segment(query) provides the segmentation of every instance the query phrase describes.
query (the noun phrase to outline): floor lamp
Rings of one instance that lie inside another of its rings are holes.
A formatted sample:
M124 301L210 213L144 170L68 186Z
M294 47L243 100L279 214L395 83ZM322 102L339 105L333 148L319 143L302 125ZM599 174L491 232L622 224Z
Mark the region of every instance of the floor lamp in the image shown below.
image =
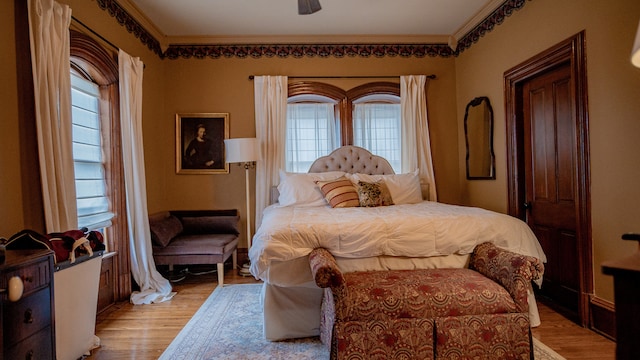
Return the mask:
M631 61L633 65L639 68L640 68L640 25L639 23L634 43L632 50Z
M225 145L226 161L228 163L238 163L238 165L243 165L245 170L246 194L246 228L248 251L250 250L252 241L251 234L250 194L249 177L249 169L255 167L258 156L257 145L257 138L236 138L234 139L228 139L224 140ZM243 276L250 276L251 274L249 270L250 262L244 264L239 273Z

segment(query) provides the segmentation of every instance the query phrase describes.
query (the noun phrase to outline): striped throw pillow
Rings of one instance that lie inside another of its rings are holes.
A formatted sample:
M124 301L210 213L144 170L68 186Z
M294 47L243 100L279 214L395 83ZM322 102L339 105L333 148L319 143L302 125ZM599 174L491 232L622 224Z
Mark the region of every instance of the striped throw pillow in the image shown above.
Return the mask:
M343 176L334 180L326 181L316 181L316 183L320 189L328 203L330 204L332 208L353 207L358 207L360 203L356 189L350 180Z

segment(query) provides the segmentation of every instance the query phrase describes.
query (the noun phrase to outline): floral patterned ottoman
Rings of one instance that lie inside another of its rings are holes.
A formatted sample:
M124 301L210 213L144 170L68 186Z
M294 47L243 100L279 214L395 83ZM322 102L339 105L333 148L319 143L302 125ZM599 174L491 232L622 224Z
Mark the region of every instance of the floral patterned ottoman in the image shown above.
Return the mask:
M487 242L477 246L471 257L469 269L429 269L377 271L341 273L334 258L325 248L314 249L308 258L317 285L325 289L322 307L321 340L330 347L331 359L532 359L532 347L528 312L527 291L532 281L542 275L543 265L537 259L502 250Z

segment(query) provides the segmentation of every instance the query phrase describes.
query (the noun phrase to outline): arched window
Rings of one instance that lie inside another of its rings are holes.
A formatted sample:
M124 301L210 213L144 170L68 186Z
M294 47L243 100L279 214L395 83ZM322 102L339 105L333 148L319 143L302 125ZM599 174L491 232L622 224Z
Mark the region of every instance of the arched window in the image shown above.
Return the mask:
M102 230L104 234L107 250L115 253L116 274L120 274L116 281L116 300L128 298L131 291L128 238L120 135L119 92L117 54L106 50L92 38L75 30L70 30L70 52L72 88L72 112L74 151L74 158L79 221L79 225Z
M339 146L352 144L368 149L373 153L388 158L396 172L400 172L401 160L401 138L400 93L399 84L384 82L368 83L347 91L332 85L318 82L296 82L289 84L288 91L286 161L286 170L292 172L306 172L314 160L320 156L326 155Z

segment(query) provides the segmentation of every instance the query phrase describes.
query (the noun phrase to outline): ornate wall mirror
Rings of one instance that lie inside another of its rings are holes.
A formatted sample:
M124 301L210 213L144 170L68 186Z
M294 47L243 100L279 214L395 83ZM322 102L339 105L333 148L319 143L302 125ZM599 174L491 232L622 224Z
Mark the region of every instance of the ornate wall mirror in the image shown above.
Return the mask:
M466 165L467 179L495 179L495 157L493 149L493 112L488 97L476 97L466 106L464 123L466 147Z

